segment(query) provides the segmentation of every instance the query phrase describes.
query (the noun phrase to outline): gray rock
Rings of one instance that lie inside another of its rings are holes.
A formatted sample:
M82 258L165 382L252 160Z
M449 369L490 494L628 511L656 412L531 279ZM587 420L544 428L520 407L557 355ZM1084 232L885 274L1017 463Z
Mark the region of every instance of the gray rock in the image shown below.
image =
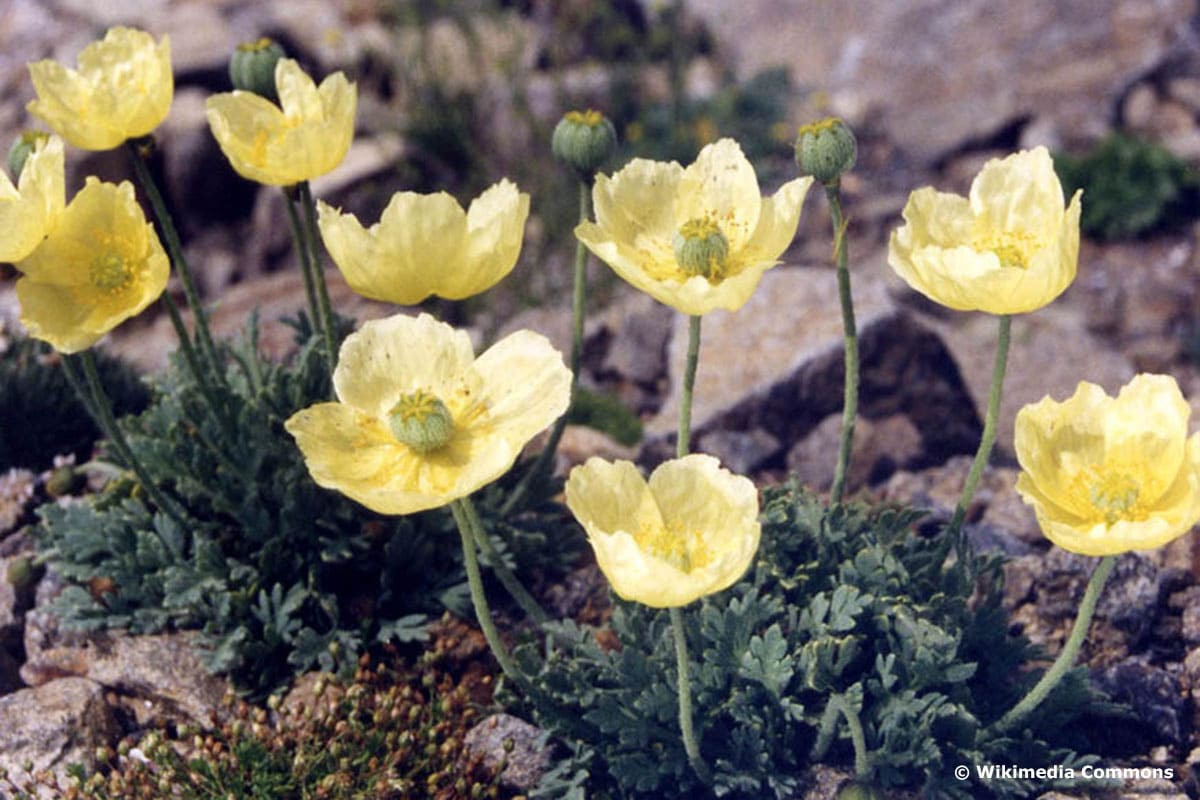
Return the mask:
M768 272L749 302L737 312L715 311L703 317L699 363L693 401L692 433L699 440L713 430L750 431L759 427L789 449L831 414L840 413L843 395L843 338L835 272L824 268L777 268ZM879 270L868 267L855 271L854 286L861 366L859 411L863 417L875 418L904 413L920 433L925 451L943 459L953 454L973 451L979 437L979 421L954 364L938 337L890 301ZM670 392L658 414L646 424L647 438L659 450L673 439L687 342L687 320L677 313L669 349Z
M921 433L905 414L893 414L877 421L860 415L855 423L848 473L846 477L846 490L853 491L888 478L898 469L920 466L925 456ZM842 421L840 412L829 416L787 453L787 467L803 484L818 490L828 489L832 485L835 469L835 455L840 449Z
M464 746L468 754L479 757L488 769L497 769L504 765L499 776L502 783L513 790L527 791L535 786L551 762L550 748L543 742L544 732L523 720L507 714L499 713L488 717L473 727L464 737Z
M1164 0L1149 5L1141 0L1065 0L1053 3L1017 0L1005 4L1002 15L986 0L919 0L902 3L874 0L851 3L812 3L799 7L789 0L757 0L748 6L716 0L688 0L689 10L703 18L743 79L770 66L786 65L795 84L828 92L831 110L857 123L868 118L908 153L929 163L970 142L988 139L1015 122L1037 115L1052 116L1057 127L1079 138L1095 137L1107 130L1112 107L1122 90L1157 64L1188 29L1195 5L1185 0Z
M717 457L724 467L737 474L746 475L758 470L769 460L781 451L780 442L769 433L759 428L747 432L718 430L707 434L699 440L697 449Z
M118 632L92 634L83 647L56 647L31 655L21 669L21 677L31 686L43 685L67 675L85 677L127 698L140 727L169 720L208 725L212 714L221 709L221 700L226 690L225 682L209 674L195 653L190 636L183 634L131 636Z
M29 778L24 766L31 764L34 772L47 771L65 777L65 768L72 763L94 765L96 747L112 745L117 733L117 725L105 700L103 686L82 678L64 678L39 687L22 689L0 698L0 768L6 769L10 780L19 782Z
M1135 714L1143 730L1137 732L1149 740L1148 744L1168 744L1172 746L1183 746L1188 728L1187 696L1182 687L1179 677L1161 668L1153 666L1136 657L1129 657L1118 663L1092 674L1092 682L1115 700L1129 706Z

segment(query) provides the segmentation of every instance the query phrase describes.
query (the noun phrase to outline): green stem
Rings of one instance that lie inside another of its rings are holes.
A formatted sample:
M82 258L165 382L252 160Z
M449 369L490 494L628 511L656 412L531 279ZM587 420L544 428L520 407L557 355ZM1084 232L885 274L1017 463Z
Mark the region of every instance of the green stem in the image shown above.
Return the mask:
M191 269L185 256L176 227L143 156L145 149L144 140L127 140L126 144L130 154L136 176L150 204L161 229L170 259L178 272L187 302L192 312L196 329L196 338L206 361L219 381L224 379L223 372L220 368L220 360L209 327L206 313L201 305ZM180 337L181 347L190 348L192 344L180 322L176 327Z
M582 242L577 242L575 261L572 312L572 347L570 364L572 373L571 398L575 400L580 380L586 304L588 250ZM500 509L500 517L505 517L518 505L533 483L551 470L554 457L568 421L569 414L564 414L556 421L546 444L532 466L523 476ZM591 216L591 193L589 181L579 180L579 200L580 222L587 222Z
M845 719L854 751L855 778L862 781L870 780L871 772L869 754L866 747L865 734L861 721L857 713L846 700L844 695L838 694L829 698L818 727L818 735L810 752L809 761L817 762L823 759L832 743L837 729L837 722L839 715Z
M527 616L539 624L546 622L548 618L545 612L495 550L472 502L467 498L461 501L461 507L475 542L491 566L494 573L501 583Z
M968 507L991 453L994 443L1010 339L1011 317L1003 314L999 319L999 333L991 384L983 431L978 449L964 485L963 491L947 530L947 535L958 540ZM963 551L961 545L957 545L960 550L960 556Z
M475 538L472 534L469 516L466 506L468 500L464 498L452 502L450 506L459 530L462 546L464 567L477 620L491 650L506 677L522 688L527 688L527 682L518 670L493 621L484 590L476 552Z
M1084 640L1094 614L1099 596L1116 562L1116 556L1105 556L1092 574L1080 605L1076 619L1068 638L1055 662L1025 697L992 726L991 732L995 734L1004 733L1018 724L1044 700L1072 667Z
M670 612L677 664L679 719L684 745L690 765L700 780L706 784L711 783L711 774L701 755L694 728L689 673L689 658L682 609L678 607L671 607Z
M295 206L297 200L294 187L283 187L282 191L284 197L291 235L299 258L309 312L314 330L318 330L320 323L320 313L315 286L310 252L306 244L305 238L298 213Z
M676 455L681 458L689 453L690 443L692 403L699 353L702 316L697 315L689 317L688 343L680 402Z
M840 180L835 180L825 184L825 193L830 206L834 235L834 250L844 333L844 397L841 436L835 472L831 489L831 504L838 504L842 500L850 457L858 404L859 364L858 342L845 238L846 223L844 219L840 196Z
M92 408L98 415L97 421L101 429L117 451L118 455L133 472L147 493L157 506L183 528L187 528L185 516L176 503L166 496L152 480L142 464L136 457L116 422L112 409L111 402L100 380L93 353L89 350L85 350L79 356L88 389L91 396Z
M304 181L299 184L299 195L305 211L304 220L308 244L311 253L312 275L316 290L318 303L321 314L321 324L328 352L331 372L336 365L338 340L335 320L322 265L319 230L317 220L315 204L308 181Z

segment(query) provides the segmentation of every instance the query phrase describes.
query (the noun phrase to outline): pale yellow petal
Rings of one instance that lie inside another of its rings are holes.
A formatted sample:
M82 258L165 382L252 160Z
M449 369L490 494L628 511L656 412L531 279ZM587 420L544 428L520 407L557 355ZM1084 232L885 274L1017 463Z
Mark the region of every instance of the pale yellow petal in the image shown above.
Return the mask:
M530 205L529 195L518 191L516 185L506 179L486 190L470 204L467 214L467 234L462 266L447 273L435 293L449 299L463 299L485 291L496 284L511 272L519 256Z
M322 201L317 201L318 227L324 244L335 264L352 290L367 298L387 302L396 285L406 284L400 272L404 265L388 264L397 271L390 277L380 277L382 259L375 234L363 228L355 216L332 207Z
M1138 475L1142 502L1153 503L1175 482L1184 460L1190 408L1173 378L1163 375L1139 374L1120 390L1104 419L1104 431L1107 465L1111 468Z
M803 202L813 181L810 176L793 180L784 185L770 198L763 199L758 225L742 250L734 254L735 259L746 263L776 262L790 246L795 236Z
M39 283L27 277L21 277L17 282L16 291L20 309L20 322L28 331L31 337L47 342L59 352L66 354L77 353L90 347L105 334L82 327L91 309L76 302L74 293L69 288L53 284Z
M473 352L468 334L440 322L425 313L415 318L402 315L367 322L343 342L333 380L338 400L381 419L402 396L420 390L431 392L445 402L460 384L458 377L469 369L473 360Z
M473 372L478 376L481 396L475 400L486 408L486 425L480 435L504 440L510 443L515 454L535 435L549 426L566 411L570 401L572 375L561 355L543 335L527 330L520 330L499 341L482 354L474 364Z
M392 285L388 299L399 304L414 304L436 293L448 277L462 268L467 238L467 217L460 204L448 193L423 194L412 192L397 192L392 198L382 215L377 230L381 251L380 273L387 276L387 282Z
M1061 224L1064 204L1062 189L1047 148L1041 146L1003 158L990 160L973 181L970 192L970 205L975 217L984 219L991 228L1006 231L1020 231L1029 233L1040 239L1050 239L1057 236Z
M715 220L728 240L731 252L737 252L745 246L758 226L761 211L762 199L754 170L735 140L726 138L705 146L699 154L695 162L685 169L676 193L674 211L676 228L695 218L711 218Z
M662 520L658 507L645 480L632 462L622 460L611 462L591 456L585 464L574 467L571 471L565 486L565 498L569 509L589 534L624 532L631 535L643 525L661 527Z
M674 162L665 163L635 158L611 178L599 174L593 189L593 199L597 230L600 234L595 241L623 241L636 250L648 243L657 245L652 255L657 258L665 245L673 263L674 257L670 247L679 225L674 212L675 197L684 171L682 166Z

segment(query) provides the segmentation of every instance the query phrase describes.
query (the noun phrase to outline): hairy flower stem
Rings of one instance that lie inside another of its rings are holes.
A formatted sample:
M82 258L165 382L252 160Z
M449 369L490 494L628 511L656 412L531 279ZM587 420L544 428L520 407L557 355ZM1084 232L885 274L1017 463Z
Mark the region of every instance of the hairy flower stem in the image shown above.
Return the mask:
M186 259L177 230L145 160L153 141L148 138L126 141L137 179L149 202L162 232L170 259L179 276L188 305L192 312L196 330L196 340L205 360L218 381L224 382L224 375L208 323L207 316L200 302L191 269ZM181 321L176 321L178 313L176 308L172 320L180 339L180 347L186 352L192 348L192 343ZM205 383L198 370L194 367L199 382Z
M689 659L682 610L678 607L671 607L670 612L676 653L679 712L679 719L682 737L689 762L697 776L706 784L711 783L711 774L702 758L694 729L689 674ZM689 337L680 402L676 453L679 459L689 453L692 400L700 346L701 316L696 315L689 317Z
M324 335L325 328L323 320L323 315L317 294L315 273L316 269L308 243L300 213L297 209L298 198L294 187L285 187L283 191L291 235L300 261L301 271L304 282L309 314L314 331L323 337L328 367L331 375L336 365Z
M689 318L688 343L680 401L676 456L681 458L689 453L690 443L692 402L699 355L702 316L696 315Z
M980 444L964 485L962 494L946 532L947 536L954 538L956 548L961 557L965 552L965 542L961 541L961 531L967 510L983 471L988 461L994 443L1010 339L1011 319L1010 315L1000 315L999 320L999 335L986 414Z
M833 737L837 729L837 722L839 715L845 719L854 750L855 778L864 781L871 779L870 759L866 748L865 733L858 715L846 701L845 696L838 694L829 699L819 724L818 736L810 752L810 761L817 762L824 758L833 741Z
M331 372L336 365L338 340L335 319L322 266L320 237L315 204L309 181L304 181L299 184L299 196L304 209L304 224L311 256L312 274L321 316L321 325L329 355Z
M463 505L464 517L471 530L474 541L487 560L496 576L509 594L515 600L527 617L540 624L548 620L547 614L516 576L493 546L473 504L468 502Z
M685 750L690 764L693 770L703 783L707 784L711 783L711 774L702 758L694 729L689 674L689 658L682 609L678 607L671 607L670 612L677 664L678 684L679 719Z
M576 398L580 379L586 304L588 250L582 242L577 242L575 259L572 312L572 346L570 366L572 373L571 393L572 403ZM551 470L559 443L566 427L569 414L564 414L556 421L545 446L532 466L522 477L501 507L500 515L505 518L522 500L533 482L539 480ZM591 216L591 181L579 180L579 200L580 222L588 222Z
M528 693L531 688L524 675L518 670L493 621L484 590L476 552L476 539L472 532L470 518L475 513L469 498L461 498L450 503L450 508L459 529L462 546L464 567L477 620L493 655L496 659L506 677Z
M840 180L836 179L823 185L830 208L834 237L834 251L844 334L844 398L840 445L831 490L831 504L838 504L842 500L849 463L857 411L859 380L859 362L858 343L845 238L846 224L843 214L840 196Z
M1099 563L1091 576L1080 605L1075 622L1061 652L1051 667L1025 697L1021 700L992 726L991 733L1002 734L1016 726L1046 698L1073 665L1090 626L1100 594L1115 565L1116 556L1106 556Z
M187 529L186 517L178 505L164 494L149 476L141 462L136 457L116 422L111 402L101 383L93 353L88 349L77 356L84 375L90 403L84 402L90 411L96 414L95 421L116 450L119 458L131 469L146 492L155 504L182 528ZM70 370L74 369L73 356L65 356L63 362L73 386L79 386L78 376L71 376Z

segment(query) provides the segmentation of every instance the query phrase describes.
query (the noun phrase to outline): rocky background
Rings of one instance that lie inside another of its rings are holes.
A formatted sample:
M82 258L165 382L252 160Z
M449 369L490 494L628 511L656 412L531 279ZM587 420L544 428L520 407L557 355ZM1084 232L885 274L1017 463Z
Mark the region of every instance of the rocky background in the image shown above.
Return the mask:
M220 335L236 335L252 308L260 308L265 346L284 356L291 334L275 321L305 303L278 192L243 182L226 166L204 121L204 98L228 88L224 65L234 45L266 34L279 40L317 75L344 69L360 86L359 134L344 165L315 183L314 194L372 220L396 189L448 190L465 200L506 174L534 196L523 256L512 276L484 298L437 309L486 340L517 327L534 327L568 348L567 287L573 186L548 158L549 132L564 110L591 104L616 116L629 155L647 152L646 121L671 103L673 58L687 104L715 110L767 71L789 87L782 107L760 127L760 178L768 192L790 175L790 139L797 125L834 112L860 135L860 167L843 181L863 363L861 411L849 488L880 499L917 502L937 521L951 510L979 435L995 340L994 319L943 311L911 293L886 267L886 240L910 190L925 184L962 192L985 159L1034 145L1081 152L1114 130L1133 132L1200 166L1200 14L1191 0L856 0L837 4L811 0L685 0L672 42L657 33L673 6L651 0L556 0L425 2L414 0L0 0L0 142L31 123L22 108L32 94L25 63L47 57L67 61L110 24L127 23L170 36L178 81L172 113L159 133L159 168ZM1200 409L1200 373L1194 360L1200 268L1194 226L1130 242L1083 242L1077 282L1053 306L1015 321L996 456L969 517L976 542L1011 555L1006 591L1016 627L1055 652L1069 628L1092 561L1049 548L1013 489L1012 422L1018 408L1047 394L1062 399L1084 378L1113 391L1139 371L1170 372ZM201 721L225 690L190 655L183 637L88 636L62 631L42 607L58 583L27 574L29 503L41 476L17 472L0 477L0 766L60 767L161 716ZM694 445L766 483L796 472L810 486L829 487L841 399L841 337L826 206L816 191L808 200L796 245L741 312L706 317L694 412ZM1193 543L1185 539L1160 552L1125 556L1105 593L1087 655L1097 683L1135 707L1154 749L1130 761L1174 766L1181 777L1170 785L1130 784L1125 797L1200 797L1192 765L1200 765L1200 568ZM597 452L652 461L668 453L686 336L679 316L625 287L593 262L594 301L585 351L586 383L616 396L644 420L645 443L632 450L587 429L570 428L563 452L569 462ZM108 346L152 373L173 347L170 326L149 314L119 330ZM328 276L337 310L362 319L391 311L353 296L331 269ZM687 137L695 144L731 133L736 114L690 116ZM123 177L120 155L71 153L71 173ZM0 319L16 325L12 280L0 281ZM628 87L636 86L638 109L628 111Z

